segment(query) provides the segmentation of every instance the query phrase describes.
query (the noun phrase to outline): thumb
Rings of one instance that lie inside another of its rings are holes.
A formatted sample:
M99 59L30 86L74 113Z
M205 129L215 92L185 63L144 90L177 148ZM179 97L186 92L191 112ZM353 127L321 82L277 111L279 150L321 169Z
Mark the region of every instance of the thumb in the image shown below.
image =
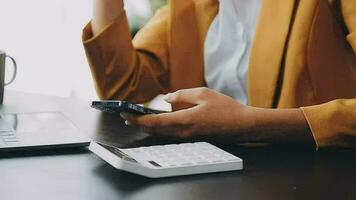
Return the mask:
M180 103L191 104L195 105L202 104L204 100L202 97L203 90L206 90L203 88L195 88L191 89L185 89L179 90L173 93L169 93L164 96L163 98L166 102L171 103Z

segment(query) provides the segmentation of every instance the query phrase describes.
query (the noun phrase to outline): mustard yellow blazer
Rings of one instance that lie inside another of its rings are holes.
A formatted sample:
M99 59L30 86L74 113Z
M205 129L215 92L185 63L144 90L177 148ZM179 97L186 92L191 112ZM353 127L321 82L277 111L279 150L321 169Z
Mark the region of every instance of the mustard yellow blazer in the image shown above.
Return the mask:
M250 58L248 85L249 105L258 107L275 108L302 108L314 137L317 147L356 147L356 0L264 0L259 18ZM217 0L170 0L168 5L161 8L144 28L132 40L125 12L93 38L90 23L85 27L83 33L83 42L99 96L104 99L121 99L136 102L144 102L149 100L159 93L165 93L175 91L179 89L206 86L204 77L203 47L206 34L212 21L217 13L219 4Z

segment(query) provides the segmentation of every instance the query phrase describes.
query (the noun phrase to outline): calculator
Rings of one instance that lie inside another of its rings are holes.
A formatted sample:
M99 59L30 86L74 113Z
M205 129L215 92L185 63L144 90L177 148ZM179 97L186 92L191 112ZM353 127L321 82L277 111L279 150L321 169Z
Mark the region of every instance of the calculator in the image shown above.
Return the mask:
M188 175L197 174L218 172L239 170L243 170L243 160L209 143L205 142L185 143L138 147L136 148L118 148L98 143L92 141L89 147L90 150L104 160L117 169L140 175L147 177L154 178Z

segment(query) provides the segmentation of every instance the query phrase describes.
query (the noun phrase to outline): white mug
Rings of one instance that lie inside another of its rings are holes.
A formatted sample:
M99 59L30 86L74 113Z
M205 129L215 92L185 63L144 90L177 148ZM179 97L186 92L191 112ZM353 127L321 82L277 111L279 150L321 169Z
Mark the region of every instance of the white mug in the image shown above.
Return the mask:
M5 86L10 84L15 80L17 69L17 65L15 59L10 56L6 55L6 53L0 50L0 104L2 104L3 100L4 92L4 88ZM5 68L6 58L8 58L12 61L14 69L12 77L9 81L5 83Z

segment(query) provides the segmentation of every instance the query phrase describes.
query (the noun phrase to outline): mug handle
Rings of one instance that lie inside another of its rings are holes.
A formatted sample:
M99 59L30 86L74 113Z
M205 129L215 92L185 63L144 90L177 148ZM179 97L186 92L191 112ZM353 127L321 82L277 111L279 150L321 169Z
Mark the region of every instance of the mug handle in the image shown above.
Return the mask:
M15 59L10 56L6 55L6 57L10 58L13 63L14 71L13 75L10 81L6 83L4 83L5 86L11 84L15 79L17 72L17 65Z

